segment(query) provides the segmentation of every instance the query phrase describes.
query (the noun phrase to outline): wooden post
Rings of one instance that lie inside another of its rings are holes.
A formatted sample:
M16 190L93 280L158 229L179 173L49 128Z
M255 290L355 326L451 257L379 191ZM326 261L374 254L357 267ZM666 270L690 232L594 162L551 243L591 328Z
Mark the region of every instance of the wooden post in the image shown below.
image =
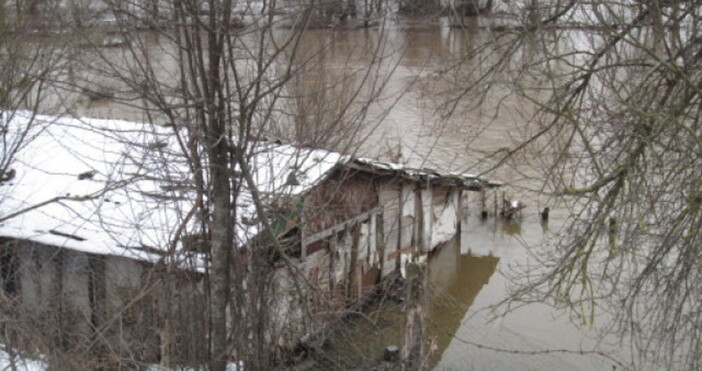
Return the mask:
M406 300L407 306L407 319L405 331L405 344L403 352L403 360L404 358L403 370L421 370L424 362L424 350L423 348L425 328L425 303L426 274L427 264L423 263L412 262L406 266L407 276Z
M55 271L56 289L53 299L54 303L53 304L56 311L56 318L57 324L60 331L63 334L71 330L67 328L65 316L65 305L64 301L68 300L64 293L64 280L63 282L65 267L65 252L59 248L55 254L56 267ZM63 347L67 344L65 342L61 342L60 350L64 351L69 350Z
M329 253L329 289L333 299L337 297L335 292L336 286L335 278L336 274L336 267L337 261L336 256L338 249L338 242L336 233L331 235L332 236L327 237L328 241Z
M398 212L397 221L398 225L397 232L397 243L396 250L399 251L402 249L402 220L404 211L403 192L403 186L400 181L399 189ZM396 271L399 271L401 263L400 259L400 255L398 252L396 259Z
M610 255L616 251L617 235L618 228L616 219L612 217L612 218L609 219L608 238L608 242L610 251Z
M428 182L425 187L421 192L423 193L421 201L422 209L421 208L422 218L422 232L421 236L422 240L423 252L428 252L432 250L434 246L432 239L433 225L433 219L434 189Z
M459 248L460 246L462 229L463 211L463 196L461 188L456 188L453 193L454 193L455 200L454 204L456 209L456 234L458 242Z
M549 218L550 209L549 207L545 207L541 213L541 218L542 222L547 222Z
M487 197L485 189L481 189L480 194L481 192L481 215L482 219L487 219L488 217L487 201Z
M424 221L425 217L424 212L422 192L420 187L415 188L415 211L414 209L415 217L413 227L413 240L411 244L413 248L415 254L426 251L428 247L424 243Z
M379 258L380 276L381 280L384 274L385 255L386 251L385 247L384 226L384 215L382 212L377 215L376 222L376 232L375 236L376 240L376 246L378 253Z
M358 263L360 239L361 223L357 223L352 226L351 232L352 234L352 243L351 247L348 277L348 290L347 303L350 304L356 299L357 299L360 286L358 270Z
M91 326L92 337L95 342L94 349L94 354L96 354L100 362L105 361L106 354L108 354L105 348L105 339L100 338L103 336L101 329L105 322L107 315L107 306L106 279L105 257L98 255L89 255L88 290L88 296L91 312L90 322Z
M88 293L91 310L91 323L93 330L97 330L103 323L106 313L106 308L105 263L103 256L95 255L89 255Z
M379 258L377 254L377 240L376 236L377 232L377 214L374 213L369 216L368 223L367 248L367 252L366 257L370 267L377 267L378 262Z

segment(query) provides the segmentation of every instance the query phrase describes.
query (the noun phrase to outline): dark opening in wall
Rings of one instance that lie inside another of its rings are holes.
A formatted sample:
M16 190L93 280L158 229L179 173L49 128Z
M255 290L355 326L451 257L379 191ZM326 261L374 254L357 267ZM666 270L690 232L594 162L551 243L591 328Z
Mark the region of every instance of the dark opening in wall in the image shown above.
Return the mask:
M17 295L18 287L18 263L17 258L11 243L3 240L0 244L0 275L1 273L3 292L7 297L12 298Z

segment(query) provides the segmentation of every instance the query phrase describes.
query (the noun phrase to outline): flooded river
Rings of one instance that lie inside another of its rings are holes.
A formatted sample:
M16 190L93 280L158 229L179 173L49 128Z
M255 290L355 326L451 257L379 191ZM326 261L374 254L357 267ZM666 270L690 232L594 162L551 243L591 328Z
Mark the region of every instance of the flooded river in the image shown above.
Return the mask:
M504 307L494 307L504 300L516 283L522 283L512 270L533 260L529 246L537 244L551 233L551 228L558 228L563 215L556 216L556 220L543 223L537 215L525 215L521 221L483 220L474 209L464 218L461 238L446 243L430 258L429 270L427 308L428 354L427 363L431 368L441 370L610 370L620 366L619 361L628 354L615 340L600 337L591 327L576 325L565 311L560 311L542 303L532 303L512 310L504 315ZM405 317L402 303L389 300L363 317L351 321L336 329L329 352L317 363L314 369L337 368L362 369L369 368L383 357L383 350L390 345L402 345Z
M534 262L531 247L538 245L562 227L568 215L567 209L537 192L541 183L528 171L519 171L505 167L486 175L506 183L505 192L528 205L519 221L481 220L479 194L470 194L460 244L449 244L432 257L430 268L431 307L428 318L431 347L430 365L442 370L610 370L617 363L593 351L624 359L626 352L615 341L599 339L593 328L576 326L566 312L556 310L543 303L530 304L497 318L490 308L505 299L515 282L526 277L514 277L513 268ZM436 77L434 73L446 63L450 63L478 39L490 37L487 31L450 29L445 21L404 21L390 25L386 36L394 49L402 52L396 70L388 82L389 93L401 95L389 110L387 115L359 150L359 154L388 160L401 151L401 160L415 166L437 167L479 173L489 168L494 163L484 158L486 154L509 145L512 138L518 136L520 126L529 115L529 106L517 101L506 102L495 115L495 102L485 102L479 108L458 107L457 113L448 118L441 114L442 93L454 89L455 82ZM381 357L384 346L397 344L403 322L401 313L392 311L383 314L386 323L396 323L392 329L378 328L376 324L363 326L341 348L355 349L372 358ZM341 36L341 43L365 43L370 30L360 30ZM548 224L541 221L538 211L549 205L552 211ZM386 105L374 108L381 113ZM351 362L348 367L358 367L358 363Z
M527 204L522 220L511 222L489 219L483 222L479 217L479 198L473 193L466 213L460 242L447 245L432 258L430 269L431 307L428 320L432 345L431 362L439 370L612 370L613 361L599 355L577 353L598 350L621 358L625 353L615 344L598 343L592 330L574 325L566 312L557 311L542 303L529 304L496 319L489 308L503 300L512 286L513 268L534 261L530 248L561 227L569 213L560 205L532 190L540 188L532 173L502 168L485 175L505 183L505 192ZM467 50L476 40L491 37L488 31L480 29L462 30L449 28L446 20L393 20L383 32L376 28L348 31L310 30L303 41L311 46L332 41L325 62L333 80L336 72L366 63L368 46L386 42L388 80L384 94L369 109L368 122L372 122L372 128L364 128L357 154L378 159L401 161L411 165L450 169L480 173L494 163L483 158L486 154L509 145L511 138L517 135L522 121L529 116L529 107L516 101L503 102L499 113L492 112L498 102L487 101L475 110L460 106L453 116L447 117L440 110L444 97L441 93L455 89L455 80L436 76L435 72ZM367 355L381 352L384 347L395 343L401 329L391 325L398 319L388 318L386 328L359 329L374 340L363 338L345 345L362 350ZM144 120L138 110L106 102L77 101L70 107L76 113L88 116ZM548 205L552 211L548 224L541 223L538 211ZM120 54L119 48L110 52Z
M611 339L601 340L592 328L576 326L566 312L556 310L543 303L530 304L497 318L490 308L505 299L515 282L526 277L514 277L514 268L534 262L532 247L538 245L562 227L568 215L568 209L539 193L540 181L526 169L519 171L506 167L486 175L506 183L505 193L528 204L520 221L480 220L480 200L477 194L470 194L459 245L455 243L447 245L432 257L430 268L431 307L428 318L431 348L430 365L443 370L610 370L616 363L596 351L620 360L628 354ZM390 160L400 152L401 160L415 166L437 167L480 173L495 163L485 159L486 154L509 145L529 115L529 106L517 101L504 102L498 114L494 114L495 102L486 102L474 109L459 106L455 114L448 118L442 115L442 93L454 89L453 81L435 77L434 72L451 62L478 39L491 37L487 31L450 29L445 21L405 21L389 25L386 36L394 49L401 52L396 69L389 81L387 89L391 96L400 96L366 142L358 149L361 155ZM339 346L343 349L353 349L372 358L381 357L384 346L397 344L402 328L402 314L398 310L384 313L385 318L373 324L363 325ZM375 30L358 30L339 37L344 50L355 50L348 45L363 44ZM548 224L541 221L538 211L549 205L552 211ZM379 115L392 103L373 107ZM377 326L378 322L395 323L390 329ZM359 367L359 363L351 361L344 366ZM313 31L311 37L315 36L329 31ZM337 55L338 60L345 60L349 55Z
M521 222L503 221L480 222L474 214L466 223L461 242L458 265L451 260L455 257L451 251L441 254L432 262L431 269L438 272L431 275L432 287L440 293L444 286L450 295L446 301L458 300L464 313L441 306L431 312L430 321L440 321L444 318L454 316L460 318L460 324L451 336L445 349L439 348L437 369L514 370L601 370L610 369L617 364L601 355L587 352L596 351L618 358L624 356L618 346L600 342L594 330L586 326L581 328L572 322L567 312L558 311L543 303L532 303L514 310L503 316L497 316L490 308L502 301L514 285L513 280L526 277L515 277L513 269L535 260L530 249L548 236L550 228L559 228L558 220L552 220L547 224L542 223L537 215L525 215Z

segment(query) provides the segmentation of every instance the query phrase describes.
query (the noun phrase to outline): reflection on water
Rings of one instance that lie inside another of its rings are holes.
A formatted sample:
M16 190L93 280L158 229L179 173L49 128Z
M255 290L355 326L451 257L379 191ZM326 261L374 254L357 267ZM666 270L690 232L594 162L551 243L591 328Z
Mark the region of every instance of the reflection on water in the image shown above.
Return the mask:
M506 314L498 316L490 309L504 300L517 283L524 283L525 276L516 274L527 264L533 265L540 260L533 247L542 244L555 231L561 228L565 217L562 210L555 211L548 222L543 222L537 210L526 209L522 217L512 220L493 218L482 220L475 212L463 221L459 261L484 259L495 263L486 279L477 272L471 272L465 268L457 270L459 278L442 282L448 296L452 286L451 282L465 282L463 276L472 275L473 285L480 286L467 304L469 305L456 330L452 332L447 346L441 345L439 358L433 366L438 370L600 370L612 368L612 363L606 358L580 351L595 349L618 357L622 356L622 350L618 345L601 343L593 329L578 327L570 322L567 312L557 310L544 303L534 303L516 308ZM476 197L472 204L480 204ZM429 319L435 321L433 312ZM474 264L471 269L480 270Z
M522 223L519 217L516 219L508 219L502 220L502 219L495 221L491 220L481 219L481 225L487 228L487 230L492 230L492 233L496 233L498 232L510 236L517 236L521 235L522 231ZM543 223L544 232L548 231L547 223Z
M547 224L542 222L539 213L525 213L523 217L513 220L491 218L484 220L474 213L463 220L461 239L453 240L442 247L431 256L428 274L427 297L427 365L438 370L594 370L611 369L613 363L604 357L579 351L597 350L619 357L622 351L619 345L600 343L592 329L578 327L571 323L566 313L542 303L533 303L516 309L498 318L488 309L504 300L513 284L512 269L538 258L531 255L530 245L539 244L549 235L549 228L558 229L562 225L563 215L553 215ZM382 358L384 348L390 345L402 347L405 323L405 316L402 303L389 300L365 317L346 323L334 331L335 337L329 352L325 352L326 367L368 369Z
M427 326L427 340L428 364L432 367L439 362L460 326L468 310L477 296L495 272L499 258L492 256L479 257L468 254L460 254L461 249L457 239L452 239L432 255L429 266L427 291L428 313L426 320ZM324 354L324 359L318 361L317 367L327 366L331 367L358 368L369 367L382 358L383 351L387 346L394 345L401 347L404 341L405 314L402 304L394 301L381 304L378 310L344 324L343 329L337 329L336 334L331 340L331 349Z
M469 308L473 303L477 295L489 281L495 271L499 258L490 255L481 257L468 254L460 255L460 245L454 240L443 247L432 256L429 273L430 304L427 325L430 336L430 364L435 365L442 357L444 352L453 338Z
M535 303L516 309L504 316L496 318L489 308L503 300L513 282L506 275L514 266L526 263L530 260L529 244L539 243L545 236L549 224L541 222L539 215L527 215L522 218L510 221L491 218L486 221L474 215L463 221L461 240L455 239L444 245L431 256L428 274L427 297L427 366L439 370L593 370L611 369L612 364L606 358L580 351L594 349L615 355L622 351L617 345L600 345L588 329L575 327L565 314L545 304ZM335 330L330 349L324 351L324 361L315 365L321 369L325 367L367 369L377 364L382 357L384 348L391 345L402 347L405 324L405 315L402 302L388 300L366 315L345 323ZM554 228L559 226L552 217L550 222Z
M521 233L521 222L520 222L516 220L505 220L502 224L502 230L508 235L520 235Z

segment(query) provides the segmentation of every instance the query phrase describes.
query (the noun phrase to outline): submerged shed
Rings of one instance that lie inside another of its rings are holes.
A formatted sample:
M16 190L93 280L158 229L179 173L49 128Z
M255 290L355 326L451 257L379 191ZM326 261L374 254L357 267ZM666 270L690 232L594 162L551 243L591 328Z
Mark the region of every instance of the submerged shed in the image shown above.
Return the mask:
M95 331L110 317L111 335L120 345L114 351L158 360L159 329L164 314L172 310L155 299L163 288L153 269L177 268L189 280L174 284L182 290L172 305L181 300L192 305L173 319L180 321L179 337L202 337L205 317L198 277L207 267L207 248L201 244L207 221L200 219L195 211L207 202L207 194L197 194L193 178L193 167L183 149L184 132L173 128L122 121L34 116L30 113L16 113L4 133L12 151L12 178L0 177L0 250L4 296L15 299L24 311L47 317L58 304L66 331L76 331L76 340L86 331ZM285 320L272 324L281 335L281 345L291 345L306 332L301 323L300 308L310 302L317 313L344 307L381 279L402 266L402 262L422 256L460 232L463 192L496 187L500 185L469 174L416 168L355 157L323 150L266 142L253 144L249 159L254 187L238 179L233 246L269 246L271 234L282 243L300 273L316 287L303 299L292 294L290 271L272 258L270 272L277 294L272 316ZM140 314L119 309L137 298L144 306ZM69 317L91 319L82 329L70 326ZM206 353L194 346L189 351L193 354ZM242 169L232 169L232 177L239 177Z

